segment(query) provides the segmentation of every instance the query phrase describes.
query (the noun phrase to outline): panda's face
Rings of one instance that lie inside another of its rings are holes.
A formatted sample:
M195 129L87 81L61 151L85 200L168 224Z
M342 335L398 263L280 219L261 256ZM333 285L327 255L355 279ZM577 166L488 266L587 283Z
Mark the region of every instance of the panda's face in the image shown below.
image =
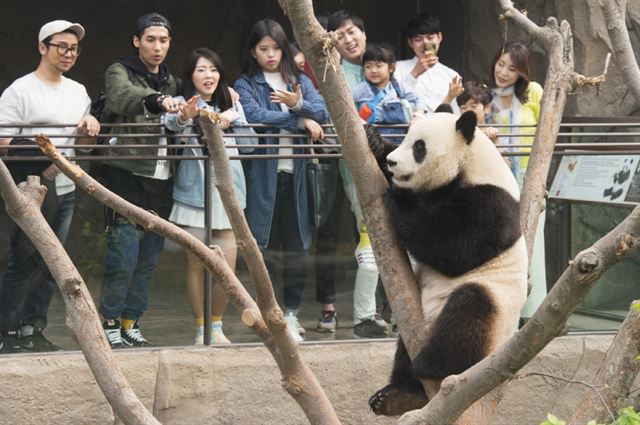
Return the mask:
M396 186L408 189L419 190L434 190L449 183L458 176L464 156L469 146L463 132L459 131L455 115L448 113L433 113L415 123L411 127L401 145L387 156L388 170L393 174L392 181ZM475 120L467 125L472 125L471 138L476 124ZM467 112L458 120L467 119Z

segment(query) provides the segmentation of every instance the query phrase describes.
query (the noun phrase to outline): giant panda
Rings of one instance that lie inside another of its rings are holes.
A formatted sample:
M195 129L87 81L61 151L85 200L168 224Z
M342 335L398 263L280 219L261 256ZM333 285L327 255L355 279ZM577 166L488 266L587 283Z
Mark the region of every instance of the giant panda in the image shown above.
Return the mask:
M446 376L461 373L494 351L515 332L527 294L527 252L519 220L519 188L507 165L492 142L476 126L477 120L474 112L467 112L458 117L446 112L430 114L412 125L401 145L386 141L372 130L367 129L370 148L390 181L386 202L399 241L410 255L421 293L421 301L427 338L424 346L412 363L400 338L389 384L375 393L368 401L375 414L397 415L409 410L423 407L428 402L419 378L437 387Z

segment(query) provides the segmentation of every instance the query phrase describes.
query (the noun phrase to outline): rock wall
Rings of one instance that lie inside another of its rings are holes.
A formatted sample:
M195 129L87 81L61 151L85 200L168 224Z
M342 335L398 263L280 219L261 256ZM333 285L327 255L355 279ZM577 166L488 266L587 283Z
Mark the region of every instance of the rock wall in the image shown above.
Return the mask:
M553 16L560 20L567 20L571 25L573 35L576 71L584 75L593 76L601 74L603 70L604 60L610 44L599 2L591 0L524 0L516 2L517 8L526 10L530 19L538 25L544 25L547 17ZM499 50L505 38L510 41L521 41L531 48L534 58L536 80L543 84L547 65L545 51L512 24L498 19L500 9L496 2L480 2L466 1L466 52L467 64L465 78L470 79L486 80L489 76L490 63ZM640 114L640 101L634 99L613 61L610 66L607 80L599 91L593 88L584 89L570 96L564 114L582 116L627 116ZM627 25L636 54L636 58L640 57L640 2L628 1Z

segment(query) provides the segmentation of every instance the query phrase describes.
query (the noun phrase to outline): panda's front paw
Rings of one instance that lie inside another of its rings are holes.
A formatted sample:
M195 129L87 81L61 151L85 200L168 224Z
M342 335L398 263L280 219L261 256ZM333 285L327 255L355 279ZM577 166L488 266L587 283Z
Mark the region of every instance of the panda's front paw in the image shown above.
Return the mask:
M372 395L369 400L369 405L372 411L377 415L393 416L402 414L408 411L421 408L428 402L425 393L412 393L391 384L389 384Z
M377 159L381 158L384 154L384 140L377 129L369 124L365 124L364 126L368 142L370 149L376 158Z

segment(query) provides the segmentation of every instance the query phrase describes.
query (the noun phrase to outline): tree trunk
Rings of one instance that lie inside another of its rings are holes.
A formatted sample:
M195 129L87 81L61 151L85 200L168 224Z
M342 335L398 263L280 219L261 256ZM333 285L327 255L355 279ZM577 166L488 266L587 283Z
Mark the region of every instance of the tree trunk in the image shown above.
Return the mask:
M556 18L548 18L545 27L538 27L519 11L513 7L510 0L498 0L503 12L502 18L510 20L534 38L537 43L544 47L547 53L549 64L542 97L540 114L524 182L520 203L520 221L525 236L529 258L531 257L539 217L544 208L544 200L547 194L546 181L568 93L575 80L573 54L573 41L569 24L565 20L558 25Z
M410 265L406 252L401 249L391 225L390 218L384 204L384 196L388 185L369 149L365 132L356 110L351 93L340 67L339 57L334 48L335 34L327 34L314 17L311 0L278 0L292 24L295 37L303 51L317 79L342 147L343 157L353 177L373 248L377 265L404 343L410 356L414 357L423 345L425 336L417 282Z
M613 58L618 68L624 76L627 84L635 96L637 103L640 103L640 70L634 54L629 35L625 22L625 12L627 5L627 0L600 0L600 4L602 8L613 51Z
M581 425L595 419L597 423L613 421L612 415L620 409L634 404L629 399L629 394L632 385L640 370L640 361L636 358L640 352L640 301L635 301L620 328L599 368L593 384L601 387L600 394L590 391L575 410L574 414L569 423L571 425Z
M60 289L66 310L66 324L73 338L80 346L97 383L117 416L126 424L160 424L142 404L128 383L122 371L114 359L101 324L96 308L83 280L53 231L41 214L40 207L46 191L39 183L39 177L30 176L27 181L16 187L4 162L0 159L0 194L5 202L7 213L27 235L43 258Z

